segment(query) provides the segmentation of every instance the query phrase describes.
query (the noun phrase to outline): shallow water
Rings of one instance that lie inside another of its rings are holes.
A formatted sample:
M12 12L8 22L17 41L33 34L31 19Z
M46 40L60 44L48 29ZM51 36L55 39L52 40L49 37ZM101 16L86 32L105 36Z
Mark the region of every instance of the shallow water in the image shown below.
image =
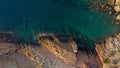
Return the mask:
M62 34L64 31L69 34L73 34L69 31L71 30L76 33L81 34L90 39L91 40L105 37L108 34L110 34L119 29L117 26L110 24L110 22L107 17L108 17L106 13L105 12L103 17L102 15L103 14L93 9L89 9L89 7L90 6L86 5L87 0L81 0L78 4L77 2L74 4L65 2L65 3L61 1L65 1L66 0L62 0L59 2L60 0L0 0L0 31L13 31L16 35L15 34L15 39L20 39L24 37L25 40L35 40L35 36L40 32L55 32L59 34ZM77 4L79 5L76 5Z

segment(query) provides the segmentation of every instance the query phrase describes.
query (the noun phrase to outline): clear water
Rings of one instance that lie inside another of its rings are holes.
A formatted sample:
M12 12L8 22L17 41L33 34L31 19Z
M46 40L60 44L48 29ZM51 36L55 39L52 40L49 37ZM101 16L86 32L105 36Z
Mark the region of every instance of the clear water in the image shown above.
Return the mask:
M86 5L87 0L78 0L81 2L77 3L77 2L75 3L80 5L71 5L71 3L63 3L59 2L60 0L4 0L0 0L0 31L12 31L16 34L14 38L19 39L23 38L26 40L34 40L34 37L40 32L55 32L59 34L62 34L62 30L63 28L65 32L71 35L70 28L74 31L87 37L91 40L92 40L95 38L102 38L106 36L108 34L110 34L119 29L117 26L110 24L109 20L106 18L108 14L104 13L104 16L99 12L95 10L91 9L90 10L88 5ZM62 1L64 1L65 0L61 0Z

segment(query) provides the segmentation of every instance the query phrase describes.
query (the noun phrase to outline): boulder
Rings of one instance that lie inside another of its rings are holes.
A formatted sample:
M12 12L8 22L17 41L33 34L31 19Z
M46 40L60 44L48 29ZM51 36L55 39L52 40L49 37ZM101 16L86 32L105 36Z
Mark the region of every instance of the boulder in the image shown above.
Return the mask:
M120 15L117 15L116 17L116 21L117 19L119 22L120 18Z
M116 12L120 12L120 6L114 6L115 13Z

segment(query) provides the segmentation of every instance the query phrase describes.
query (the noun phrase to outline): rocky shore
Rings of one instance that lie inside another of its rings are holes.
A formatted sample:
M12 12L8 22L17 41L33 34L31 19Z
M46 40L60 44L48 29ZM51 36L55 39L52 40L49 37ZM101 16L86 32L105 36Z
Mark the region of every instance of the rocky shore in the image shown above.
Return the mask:
M0 44L0 68L9 68L11 66L13 68L98 68L102 67L102 65L97 54L92 53L87 53L83 51L80 51L77 46L76 42L71 38L67 39L60 39L58 37L54 36L39 36L39 45L35 45L26 43L16 43L5 41L1 41Z
M78 49L77 44L72 38L59 39L57 36L53 35L44 35L38 36L38 39L39 45L35 45L28 43L16 43L8 41L9 36L6 36L10 34L6 34L2 35L1 34L2 38L7 38L2 40L0 42L0 68L10 68L8 67L17 68L119 68L120 66L120 44L119 46L120 40L120 33L117 33L117 34L106 37L106 39L101 41L96 42L96 47L95 47L97 54L95 53L87 53Z
M120 68L120 33L106 37L105 40L99 41L98 41L95 43L95 47L96 53L92 53L88 51L88 54L86 51L82 50L82 51L79 49L77 44L75 40L71 37L70 38L60 39L58 36L54 35L44 35L42 34L38 36L38 43L37 45L29 43L24 43L26 42L21 43L15 42L11 42L10 39L13 36L9 33L5 33L7 32L3 33L0 33L0 68ZM115 16L115 20L111 22L118 25L120 22L120 0L106 0L106 1L99 3L94 2L92 6L92 7L96 7L97 10L105 11L106 12L110 15L114 15Z
M120 33L110 36L106 37L105 41L102 41L98 43L96 43L96 50L101 61L102 61L103 67L104 68L119 68L120 66Z

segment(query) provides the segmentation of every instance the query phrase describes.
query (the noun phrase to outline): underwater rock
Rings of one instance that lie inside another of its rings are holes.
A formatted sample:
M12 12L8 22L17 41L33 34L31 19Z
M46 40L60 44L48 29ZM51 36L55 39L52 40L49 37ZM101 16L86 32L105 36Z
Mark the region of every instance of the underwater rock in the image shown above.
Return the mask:
M115 67L120 67L120 56L119 58L120 54L120 33L116 34L114 36L110 36L106 37L105 41L102 41L98 43L96 43L96 47L95 47L97 52L100 59L103 64L103 68L110 68L114 66ZM118 61L115 61L116 60Z

